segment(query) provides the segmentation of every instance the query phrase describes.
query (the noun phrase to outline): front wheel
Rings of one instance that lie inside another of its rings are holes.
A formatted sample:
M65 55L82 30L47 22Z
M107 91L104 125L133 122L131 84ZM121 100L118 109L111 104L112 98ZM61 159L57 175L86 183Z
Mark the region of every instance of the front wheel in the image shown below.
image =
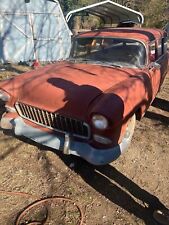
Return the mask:
M131 141L134 131L136 123L136 115L135 114L128 120L127 125L124 136L123 137L123 141L127 142L129 144Z

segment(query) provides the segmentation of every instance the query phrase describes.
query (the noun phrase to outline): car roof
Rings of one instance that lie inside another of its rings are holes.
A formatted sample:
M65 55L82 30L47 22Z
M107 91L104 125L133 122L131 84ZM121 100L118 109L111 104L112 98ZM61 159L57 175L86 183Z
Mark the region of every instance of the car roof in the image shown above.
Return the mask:
M159 29L147 28L149 29L143 28L135 28L131 27L133 28L111 28L99 29L82 33L79 34L78 37L95 37L100 36L109 37L126 38L135 39L139 40L143 42L150 42L156 40L154 39L158 39L164 35L164 31Z

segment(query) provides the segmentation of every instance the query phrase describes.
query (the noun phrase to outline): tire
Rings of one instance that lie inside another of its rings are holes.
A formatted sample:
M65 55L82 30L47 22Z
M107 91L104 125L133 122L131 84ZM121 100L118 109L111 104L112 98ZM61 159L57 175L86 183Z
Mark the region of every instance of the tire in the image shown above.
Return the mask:
M136 115L135 114L128 120L127 125L123 139L124 138L129 140L127 141L131 141L134 131L136 123Z

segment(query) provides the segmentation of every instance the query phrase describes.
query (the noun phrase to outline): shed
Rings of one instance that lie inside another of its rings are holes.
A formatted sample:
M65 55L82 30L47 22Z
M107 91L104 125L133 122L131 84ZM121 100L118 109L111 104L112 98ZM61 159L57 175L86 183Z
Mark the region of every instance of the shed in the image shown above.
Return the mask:
M23 61L23 62L32 60L37 59L40 61L54 61L67 58L70 50L71 42L71 32L68 27L63 14L62 10L58 1L56 0L5 0L5 2L0 0L0 62L7 62L5 61L16 62Z

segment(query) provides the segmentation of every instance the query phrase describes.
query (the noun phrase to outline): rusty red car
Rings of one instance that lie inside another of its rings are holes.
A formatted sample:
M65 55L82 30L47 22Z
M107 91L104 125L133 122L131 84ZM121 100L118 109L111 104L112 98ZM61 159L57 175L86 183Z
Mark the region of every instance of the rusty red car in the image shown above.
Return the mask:
M158 29L130 28L106 28L108 29L95 30L78 34L73 40L70 56L67 60L58 62L40 68L0 82L0 99L5 102L5 107L6 111L1 118L1 128L14 130L15 135L24 136L33 140L38 143L61 151L66 154L71 154L79 156L92 164L99 165L107 164L118 158L129 146L135 127L136 119L140 120L144 115L146 111L153 101L161 87L168 70L169 55L167 51L167 37L166 32Z

